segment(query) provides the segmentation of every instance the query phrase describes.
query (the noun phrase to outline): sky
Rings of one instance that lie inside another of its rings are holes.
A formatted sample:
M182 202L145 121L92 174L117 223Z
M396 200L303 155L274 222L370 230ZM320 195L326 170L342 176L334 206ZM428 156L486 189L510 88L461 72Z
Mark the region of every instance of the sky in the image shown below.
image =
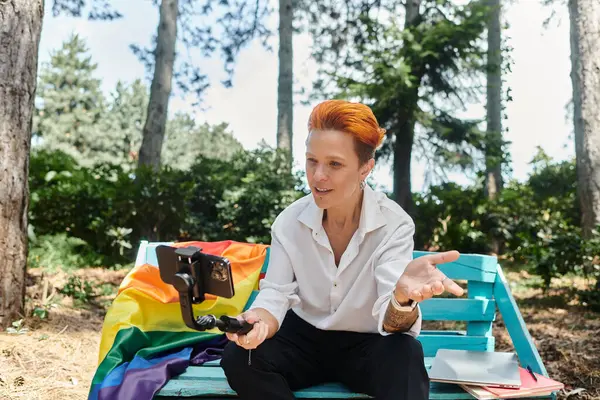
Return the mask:
M505 76L506 85L511 88L512 102L506 104L505 137L510 143L512 178L525 180L531 170L529 163L536 152L536 146L541 146L549 155L558 160L568 159L574 155L572 123L567 117L566 106L571 98L569 30L566 6L555 6L555 16L547 28L542 24L551 13L551 8L540 5L540 0L514 0L504 11L504 20L510 24L503 33L512 47L513 70ZM222 62L217 55L210 59L194 58L209 77L212 84L203 97L203 109L193 106L192 99L174 95L169 106L170 113L185 111L195 115L197 122L215 124L227 122L234 136L248 149L255 148L262 140L275 147L277 119L277 38L275 34L269 42L274 51L269 51L257 42L243 49L236 62L232 88L224 88L219 81L225 77ZM102 79L104 92L108 94L114 89L118 81L129 82L146 77L144 67L130 50L130 43L147 46L156 30L158 10L150 0L113 0L113 5L125 16L121 20L109 22L88 21L84 18L53 17L49 4L46 9L40 44L40 64L47 62L52 51L58 48L73 32L85 39L93 59L98 65L96 76ZM302 87L309 90L316 73L316 67L310 56L310 36L297 34L294 38L294 57L295 91ZM306 125L312 108L317 102L304 105L296 97L294 108L294 158L297 166L302 167L305 149ZM419 160L414 159L411 164L413 192L425 189L425 165ZM388 165L379 165L374 172L375 183L388 190L392 189L392 178ZM469 107L463 114L473 117L484 116L484 103ZM470 178L458 173L448 175L451 180L466 185ZM268 22L272 28L277 28L277 12Z

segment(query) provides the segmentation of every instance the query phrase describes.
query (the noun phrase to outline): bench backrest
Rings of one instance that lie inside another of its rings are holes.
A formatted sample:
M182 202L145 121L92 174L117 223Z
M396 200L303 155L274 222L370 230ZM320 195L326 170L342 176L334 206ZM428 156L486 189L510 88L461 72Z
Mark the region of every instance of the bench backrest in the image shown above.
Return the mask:
M460 331L423 331L419 338L424 348L425 356L434 356L439 348L454 349L462 349L482 351L495 351L495 340L492 334L492 325L496 315L496 304L493 293L493 288L497 272L497 258L491 256L472 254L461 254L458 260L451 263L439 265L438 268L447 276L456 281L466 281L466 296L460 298L452 297L436 297L420 303L424 321L466 321L466 330ZM414 251L414 259L432 252Z

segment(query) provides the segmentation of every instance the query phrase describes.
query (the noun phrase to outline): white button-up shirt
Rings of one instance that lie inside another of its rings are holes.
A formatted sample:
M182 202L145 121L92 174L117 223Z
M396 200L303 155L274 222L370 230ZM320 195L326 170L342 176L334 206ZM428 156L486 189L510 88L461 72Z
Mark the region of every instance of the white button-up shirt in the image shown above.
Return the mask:
M319 329L377 333L388 335L383 329L383 319L397 281L412 258L415 227L411 218L402 208L383 193L373 191L367 184L365 188L359 225L337 266L327 234L322 226L323 210L317 207L311 193L288 206L277 218L271 228L272 239L268 268L264 279L260 281L260 292L250 308L265 308L281 323L290 307L298 316ZM416 337L420 333L422 316L419 308L417 320L407 333Z

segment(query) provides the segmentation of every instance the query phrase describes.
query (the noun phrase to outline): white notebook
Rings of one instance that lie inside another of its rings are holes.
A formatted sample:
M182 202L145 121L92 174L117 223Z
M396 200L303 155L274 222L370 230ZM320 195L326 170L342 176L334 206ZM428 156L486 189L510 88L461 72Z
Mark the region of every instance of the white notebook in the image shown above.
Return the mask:
M518 359L515 353L507 352L492 352L461 350L439 349L432 363L431 368L428 373L431 381L440 382L472 385L511 388L519 388L521 384Z

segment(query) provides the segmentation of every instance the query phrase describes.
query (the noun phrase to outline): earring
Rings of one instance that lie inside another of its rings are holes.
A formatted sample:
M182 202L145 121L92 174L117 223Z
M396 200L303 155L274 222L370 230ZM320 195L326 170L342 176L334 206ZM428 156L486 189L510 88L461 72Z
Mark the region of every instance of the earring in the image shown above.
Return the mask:
M364 190L364 189L366 185L365 181L364 180L360 182L360 189L363 190Z

